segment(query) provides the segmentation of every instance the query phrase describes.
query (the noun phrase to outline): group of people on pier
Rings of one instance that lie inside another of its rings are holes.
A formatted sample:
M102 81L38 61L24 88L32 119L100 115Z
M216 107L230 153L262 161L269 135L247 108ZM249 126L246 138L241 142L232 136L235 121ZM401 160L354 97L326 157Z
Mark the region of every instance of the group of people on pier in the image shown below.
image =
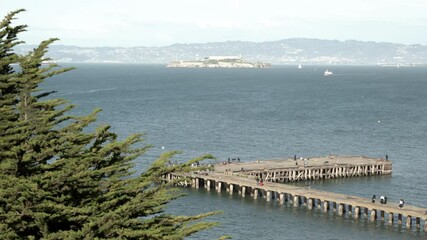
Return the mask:
M230 158L230 156L227 160L227 163L232 163L230 162L235 161L240 162L240 158L239 157L237 158Z
M387 203L388 198L385 196L381 195L380 198L380 204L382 204L386 205ZM375 203L376 201L376 197L375 193L372 197L372 203Z
M300 157L300 160L304 160L304 167L307 167L308 162L309 158L306 158ZM295 165L298 165L297 158L297 157L295 154L294 157Z
M380 204L382 204L386 205L387 203L388 198L385 196L381 195L380 198ZM399 208L403 208L404 204L404 200L402 199L400 199L399 204ZM376 201L376 197L375 193L372 197L372 203L375 203Z

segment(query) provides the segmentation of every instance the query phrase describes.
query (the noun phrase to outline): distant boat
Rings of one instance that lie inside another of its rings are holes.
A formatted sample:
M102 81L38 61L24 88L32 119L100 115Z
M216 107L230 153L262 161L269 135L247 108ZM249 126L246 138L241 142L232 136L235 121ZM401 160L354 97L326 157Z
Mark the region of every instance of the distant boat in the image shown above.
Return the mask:
M300 63L298 66L298 69L302 69L302 65Z
M330 76L334 74L330 71L328 70L327 70L324 72L324 76Z

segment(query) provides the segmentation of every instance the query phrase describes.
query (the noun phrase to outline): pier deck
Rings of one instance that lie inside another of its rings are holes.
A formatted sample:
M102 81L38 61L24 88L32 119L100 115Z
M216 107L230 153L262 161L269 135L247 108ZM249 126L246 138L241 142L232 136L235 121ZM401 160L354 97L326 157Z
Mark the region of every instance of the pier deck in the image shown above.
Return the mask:
M227 169L231 169L234 171L240 171L242 167L246 170L257 171L271 169L269 170L277 169L300 168L304 168L304 162L306 162L308 167L328 167L340 165L340 166L365 165L373 165L381 163L385 163L389 162L384 159L378 158L371 158L359 156L329 156L325 157L299 158L296 160L289 158L287 159L254 161L250 162L235 162L235 161L230 164L215 164L215 171L219 172L223 172Z

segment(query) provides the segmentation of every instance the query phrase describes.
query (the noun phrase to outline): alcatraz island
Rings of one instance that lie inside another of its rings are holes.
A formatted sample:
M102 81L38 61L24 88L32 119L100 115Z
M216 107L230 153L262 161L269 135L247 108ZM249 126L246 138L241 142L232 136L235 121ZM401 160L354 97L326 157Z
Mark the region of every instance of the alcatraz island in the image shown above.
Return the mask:
M167 67L180 68L268 68L272 66L268 63L258 62L254 63L248 62L244 60L239 56L209 56L201 60L187 61L173 61L168 64Z

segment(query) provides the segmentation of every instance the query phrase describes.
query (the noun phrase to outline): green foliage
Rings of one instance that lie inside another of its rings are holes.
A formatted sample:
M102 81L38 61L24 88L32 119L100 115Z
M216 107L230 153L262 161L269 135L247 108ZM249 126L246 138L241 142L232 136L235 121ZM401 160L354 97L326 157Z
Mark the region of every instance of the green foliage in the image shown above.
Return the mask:
M180 196L168 183L159 183L160 176L173 171L188 171L192 163L213 157L208 155L193 159L184 164L169 167L167 163L177 152L164 153L156 160L147 171L136 177L132 176L133 160L143 155L151 146L142 145L142 134L135 134L121 141L108 125L100 126L91 133L85 128L96 121L96 114L101 110L95 109L90 115L78 117L66 114L74 107L62 99L45 99L51 92L40 92L39 86L45 79L71 70L71 68L61 68L55 64L46 64L50 59L45 56L49 45L58 39L48 39L26 55L17 55L12 48L21 43L16 36L27 29L25 25L11 26L14 16L24 10L18 10L6 15L0 26L0 206L0 239L100 239L104 238L125 239L181 239L196 232L218 224L199 221L218 212L212 212L195 216L175 216L164 213L165 204ZM17 64L20 68L14 68L12 64Z

